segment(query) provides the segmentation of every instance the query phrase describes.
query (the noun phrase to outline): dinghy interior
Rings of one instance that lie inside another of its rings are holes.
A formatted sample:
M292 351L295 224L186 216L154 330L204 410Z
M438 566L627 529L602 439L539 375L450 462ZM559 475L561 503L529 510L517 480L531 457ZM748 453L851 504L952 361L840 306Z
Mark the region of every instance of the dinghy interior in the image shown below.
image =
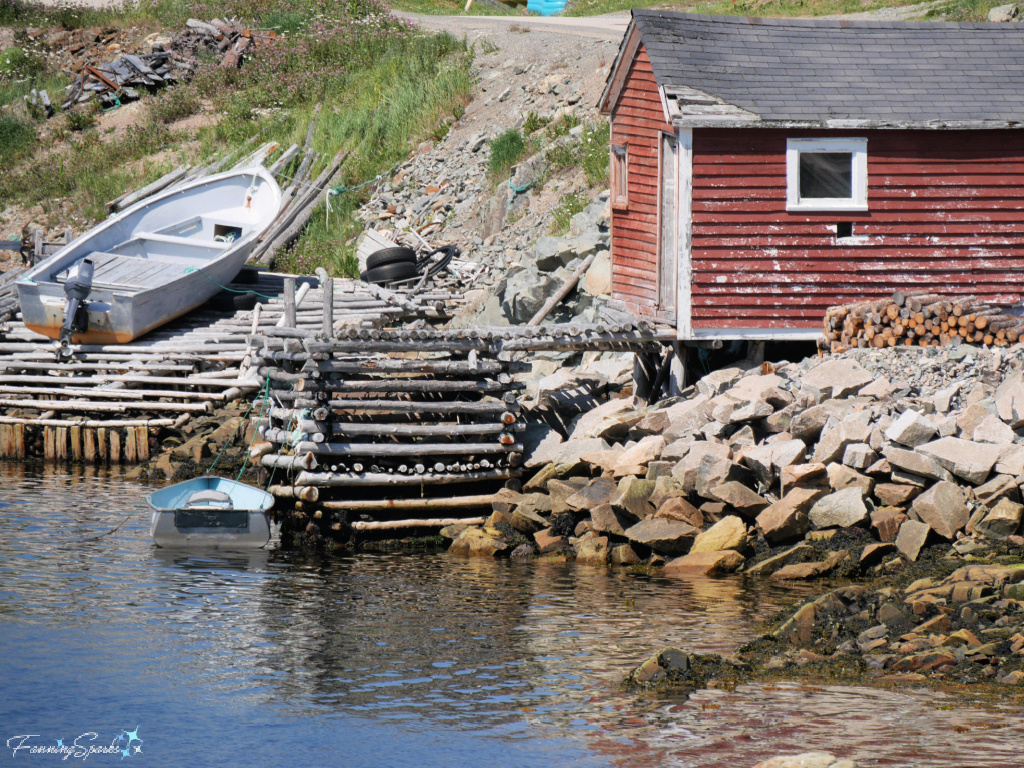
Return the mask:
M271 175L263 167L234 171L202 179L147 199L110 218L33 268L18 283L25 324L32 330L65 343L125 343L202 304L237 275L258 239L279 211L282 193Z

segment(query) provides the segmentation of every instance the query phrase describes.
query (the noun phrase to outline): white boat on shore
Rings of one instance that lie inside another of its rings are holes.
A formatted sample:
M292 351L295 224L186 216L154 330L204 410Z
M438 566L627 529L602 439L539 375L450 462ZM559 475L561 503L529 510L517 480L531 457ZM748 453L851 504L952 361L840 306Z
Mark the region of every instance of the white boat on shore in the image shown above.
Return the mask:
M268 170L260 167L235 170L195 181L145 199L98 225L27 272L17 282L23 319L27 328L68 345L126 343L203 304L238 274L258 240L279 212L283 194Z
M270 538L270 510L275 502L272 495L250 485L214 476L204 476L166 487L147 496L146 500L152 510L151 536L158 547L169 548L200 547L227 549L253 549L265 547Z

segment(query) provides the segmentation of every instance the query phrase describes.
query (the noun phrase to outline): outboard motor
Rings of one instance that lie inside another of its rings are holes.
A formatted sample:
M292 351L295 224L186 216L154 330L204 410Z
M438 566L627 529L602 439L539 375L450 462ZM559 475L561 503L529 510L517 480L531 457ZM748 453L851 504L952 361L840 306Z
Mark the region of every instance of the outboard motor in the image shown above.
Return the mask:
M84 301L91 291L92 287L94 268L93 262L87 258L80 263L76 274L66 281L64 289L66 298L64 309L64 323L60 332L60 345L62 350L67 350L71 345L73 335L87 330L88 324L88 304Z

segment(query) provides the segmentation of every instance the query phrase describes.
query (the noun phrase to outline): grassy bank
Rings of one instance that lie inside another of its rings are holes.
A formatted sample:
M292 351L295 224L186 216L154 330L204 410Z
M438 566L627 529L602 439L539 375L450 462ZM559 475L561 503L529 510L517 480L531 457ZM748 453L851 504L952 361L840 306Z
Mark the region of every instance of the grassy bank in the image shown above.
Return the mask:
M342 146L351 151L341 182L349 188L374 177L407 156L412 146L442 123L460 116L470 96L472 50L451 35L426 34L390 15L388 7L373 0L317 1L298 10L280 0L206 5L202 17L238 16L255 27L280 29L280 38L255 50L239 71L204 64L191 82L144 99L145 109L128 129L109 137L90 125L93 116L80 110L76 119L61 116L44 123L41 115L27 114L22 102L25 91L49 78L51 94L61 92L60 73L46 69L45 51L34 52L24 31L41 25L128 27L177 31L196 9L168 0L121 14L107 11L49 14L4 0L0 0L0 24L12 26L27 60L0 72L0 105L7 105L0 114L0 157L10 169L0 179L0 209L12 204L52 206L56 200L65 200L86 220L102 218L104 202L185 162L203 162L234 150L249 141L276 141L283 147L303 141L317 105L322 105L312 144L321 156L313 171L314 176ZM351 242L362 226L350 215L364 198L357 191L334 197L330 216L322 209L298 245L281 259L280 267L307 273L322 265L337 274L351 273L354 264ZM204 114L203 128L184 128L177 122L196 113Z

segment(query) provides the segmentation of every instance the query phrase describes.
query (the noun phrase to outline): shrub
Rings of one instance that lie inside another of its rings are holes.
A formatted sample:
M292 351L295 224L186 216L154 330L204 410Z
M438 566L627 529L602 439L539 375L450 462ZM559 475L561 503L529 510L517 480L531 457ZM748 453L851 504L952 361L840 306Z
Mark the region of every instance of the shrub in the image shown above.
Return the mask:
M151 121L164 124L172 123L198 113L203 106L196 89L190 86L181 86L176 88L171 92L165 92L149 103L149 113Z
M75 131L82 131L94 125L95 121L95 116L90 112L82 108L77 108L67 112L67 123L70 130Z
M501 134L490 142L489 172L496 178L507 175L512 167L517 164L526 152L526 145L522 135L518 130L510 129Z

